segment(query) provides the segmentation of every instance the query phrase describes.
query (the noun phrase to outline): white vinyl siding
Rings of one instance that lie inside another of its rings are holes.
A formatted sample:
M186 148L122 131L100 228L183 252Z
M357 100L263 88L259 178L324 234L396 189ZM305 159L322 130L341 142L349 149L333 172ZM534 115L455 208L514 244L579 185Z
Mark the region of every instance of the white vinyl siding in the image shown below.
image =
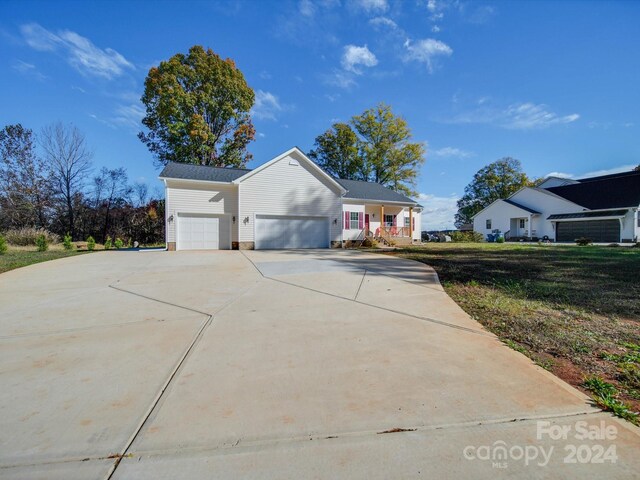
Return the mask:
M330 236L332 241L340 241L342 228L341 211L341 192L302 158L295 158L295 153L283 158L240 183L239 188L239 242L254 242L256 215L299 216L311 216L328 218L330 226Z
M201 182L184 182L177 180L168 180L166 191L166 219L173 217L173 220L166 223L167 233L167 242L176 242L176 227L178 214L225 214L231 217L237 216L237 187L233 185L224 185ZM232 241L237 241L237 220L235 225L231 223L231 233Z

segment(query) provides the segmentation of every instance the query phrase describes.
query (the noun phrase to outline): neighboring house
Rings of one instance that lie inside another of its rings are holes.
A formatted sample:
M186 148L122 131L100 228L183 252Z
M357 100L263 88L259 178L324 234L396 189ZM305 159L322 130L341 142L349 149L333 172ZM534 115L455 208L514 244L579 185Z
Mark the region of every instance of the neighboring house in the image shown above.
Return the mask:
M556 177L548 177L537 187L524 187L506 199L497 200L473 217L475 231L487 235L497 230L504 233L507 239L519 239L534 240L546 237L557 242L572 242L579 237L586 237L595 242L636 242L640 237L640 219L638 211L640 206L640 172L633 171L576 180Z
M367 236L376 236L380 241L406 243L420 240L420 217L422 209L414 200L375 183L335 179L327 174L297 148L293 148L253 170L213 167L173 163L166 164L159 177L165 184L166 212L166 242L169 250L208 249L255 249L324 248L340 246L347 240L360 240Z

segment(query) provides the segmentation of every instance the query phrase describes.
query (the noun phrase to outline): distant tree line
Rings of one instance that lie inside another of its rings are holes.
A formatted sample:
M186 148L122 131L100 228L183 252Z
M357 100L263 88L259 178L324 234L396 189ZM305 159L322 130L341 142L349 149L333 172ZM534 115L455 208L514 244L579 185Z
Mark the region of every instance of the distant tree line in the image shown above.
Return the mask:
M39 135L19 124L5 126L0 132L0 231L28 227L44 229L62 236L69 234L74 241L83 240L90 236L103 243L108 236L148 244L162 242L164 237L164 200L157 194L151 194L144 183L129 183L125 168L93 170L92 155L84 136L75 126L56 123L44 128Z

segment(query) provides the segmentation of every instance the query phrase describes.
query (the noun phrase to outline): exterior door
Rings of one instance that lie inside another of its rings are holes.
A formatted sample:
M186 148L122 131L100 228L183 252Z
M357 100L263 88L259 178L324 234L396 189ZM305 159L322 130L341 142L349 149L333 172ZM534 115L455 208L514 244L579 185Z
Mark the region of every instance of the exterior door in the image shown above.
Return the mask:
M364 227L365 227L367 234L370 230L370 218L369 214L365 214L364 219Z

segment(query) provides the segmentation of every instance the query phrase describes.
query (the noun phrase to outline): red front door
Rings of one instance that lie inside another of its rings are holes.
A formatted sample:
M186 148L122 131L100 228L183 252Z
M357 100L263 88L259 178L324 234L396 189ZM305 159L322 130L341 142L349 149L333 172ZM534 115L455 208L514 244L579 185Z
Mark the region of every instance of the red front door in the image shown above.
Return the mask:
M369 214L365 214L364 223L365 228L367 232L370 230L369 224L370 220L369 218Z

